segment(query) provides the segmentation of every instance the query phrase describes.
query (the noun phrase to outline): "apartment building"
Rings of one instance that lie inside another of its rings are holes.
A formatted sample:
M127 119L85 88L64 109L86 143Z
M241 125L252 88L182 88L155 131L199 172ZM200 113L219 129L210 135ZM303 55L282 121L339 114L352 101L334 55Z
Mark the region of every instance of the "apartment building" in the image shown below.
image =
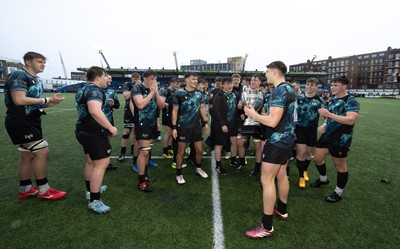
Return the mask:
M399 76L400 68L400 49L395 49L388 47L387 51L380 51L356 55L333 58L330 56L327 60L311 61L289 66L289 71L294 72L326 72L328 76L326 83L330 83L335 77L343 75L349 78L350 82L349 88L368 89L379 89L400 88L400 80Z

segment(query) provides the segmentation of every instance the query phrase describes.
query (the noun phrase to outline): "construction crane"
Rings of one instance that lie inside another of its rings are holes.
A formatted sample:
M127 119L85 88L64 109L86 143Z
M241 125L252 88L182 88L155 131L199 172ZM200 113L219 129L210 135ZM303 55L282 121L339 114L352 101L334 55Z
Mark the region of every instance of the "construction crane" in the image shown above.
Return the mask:
M68 79L66 70L63 60L62 56L60 51L59 50L59 54L61 62L63 68L64 76L65 79Z
M101 49L98 50L98 51L100 55L101 55L107 66L107 69L110 70L111 69L109 64L104 55Z

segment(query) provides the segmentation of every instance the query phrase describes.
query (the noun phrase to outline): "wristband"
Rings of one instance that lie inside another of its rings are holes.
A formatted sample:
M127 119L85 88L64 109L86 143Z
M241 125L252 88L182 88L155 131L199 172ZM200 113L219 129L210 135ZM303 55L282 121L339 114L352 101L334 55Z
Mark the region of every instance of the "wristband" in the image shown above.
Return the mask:
M49 102L49 98L45 98L45 100L44 104L47 104Z
M175 125L173 125L171 126L172 130L177 129L177 126Z
M46 103L46 99L44 98L40 99L42 100L42 103L40 104L45 104Z
M205 120L203 121L202 122L203 126L204 125L208 124L208 122L209 121Z

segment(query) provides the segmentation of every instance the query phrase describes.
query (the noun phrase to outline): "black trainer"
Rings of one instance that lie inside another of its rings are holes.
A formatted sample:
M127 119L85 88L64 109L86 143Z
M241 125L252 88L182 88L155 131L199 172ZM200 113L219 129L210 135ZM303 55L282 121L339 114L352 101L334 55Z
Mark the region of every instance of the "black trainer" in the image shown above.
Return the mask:
M343 198L340 196L334 191L331 195L328 196L324 199L328 202L337 202L341 200Z
M259 172L255 170L251 171L249 174L249 176L254 177L258 177L259 176Z
M117 167L110 163L107 167L106 170L116 170L117 168Z
M232 167L237 167L239 164L236 160L234 161L233 162L231 159L230 164Z
M119 155L117 160L120 162L124 161L125 159L125 153L124 155L123 153Z
M244 167L243 165L238 165L235 170L236 174L237 173L241 172Z
M313 188L317 188L323 185L327 185L329 184L329 180L325 181L320 181L322 180L318 179L316 181L310 184L310 187Z
M158 180L154 177L151 177L148 173L145 177L145 181L149 183L155 182Z
M218 174L223 175L227 175L226 169L225 171L220 165L220 167L216 167L215 169Z
M153 188L149 185L145 183L147 182L143 182L142 184L138 184L138 189L142 191L147 193L149 192L153 192Z

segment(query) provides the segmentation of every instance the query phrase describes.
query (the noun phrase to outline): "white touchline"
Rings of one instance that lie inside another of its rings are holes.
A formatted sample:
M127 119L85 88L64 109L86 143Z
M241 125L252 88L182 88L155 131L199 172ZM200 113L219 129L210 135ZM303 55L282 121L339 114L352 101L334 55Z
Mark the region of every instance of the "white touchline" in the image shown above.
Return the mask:
M69 111L76 110L76 108L72 109L63 109L46 111L47 114L53 113L64 112Z
M216 249L225 249L224 243L223 220L222 218L221 203L219 185L218 175L216 171L215 170L216 163L215 162L215 155L214 151L212 151L211 158L211 166L212 184L212 188L213 210L213 248Z

